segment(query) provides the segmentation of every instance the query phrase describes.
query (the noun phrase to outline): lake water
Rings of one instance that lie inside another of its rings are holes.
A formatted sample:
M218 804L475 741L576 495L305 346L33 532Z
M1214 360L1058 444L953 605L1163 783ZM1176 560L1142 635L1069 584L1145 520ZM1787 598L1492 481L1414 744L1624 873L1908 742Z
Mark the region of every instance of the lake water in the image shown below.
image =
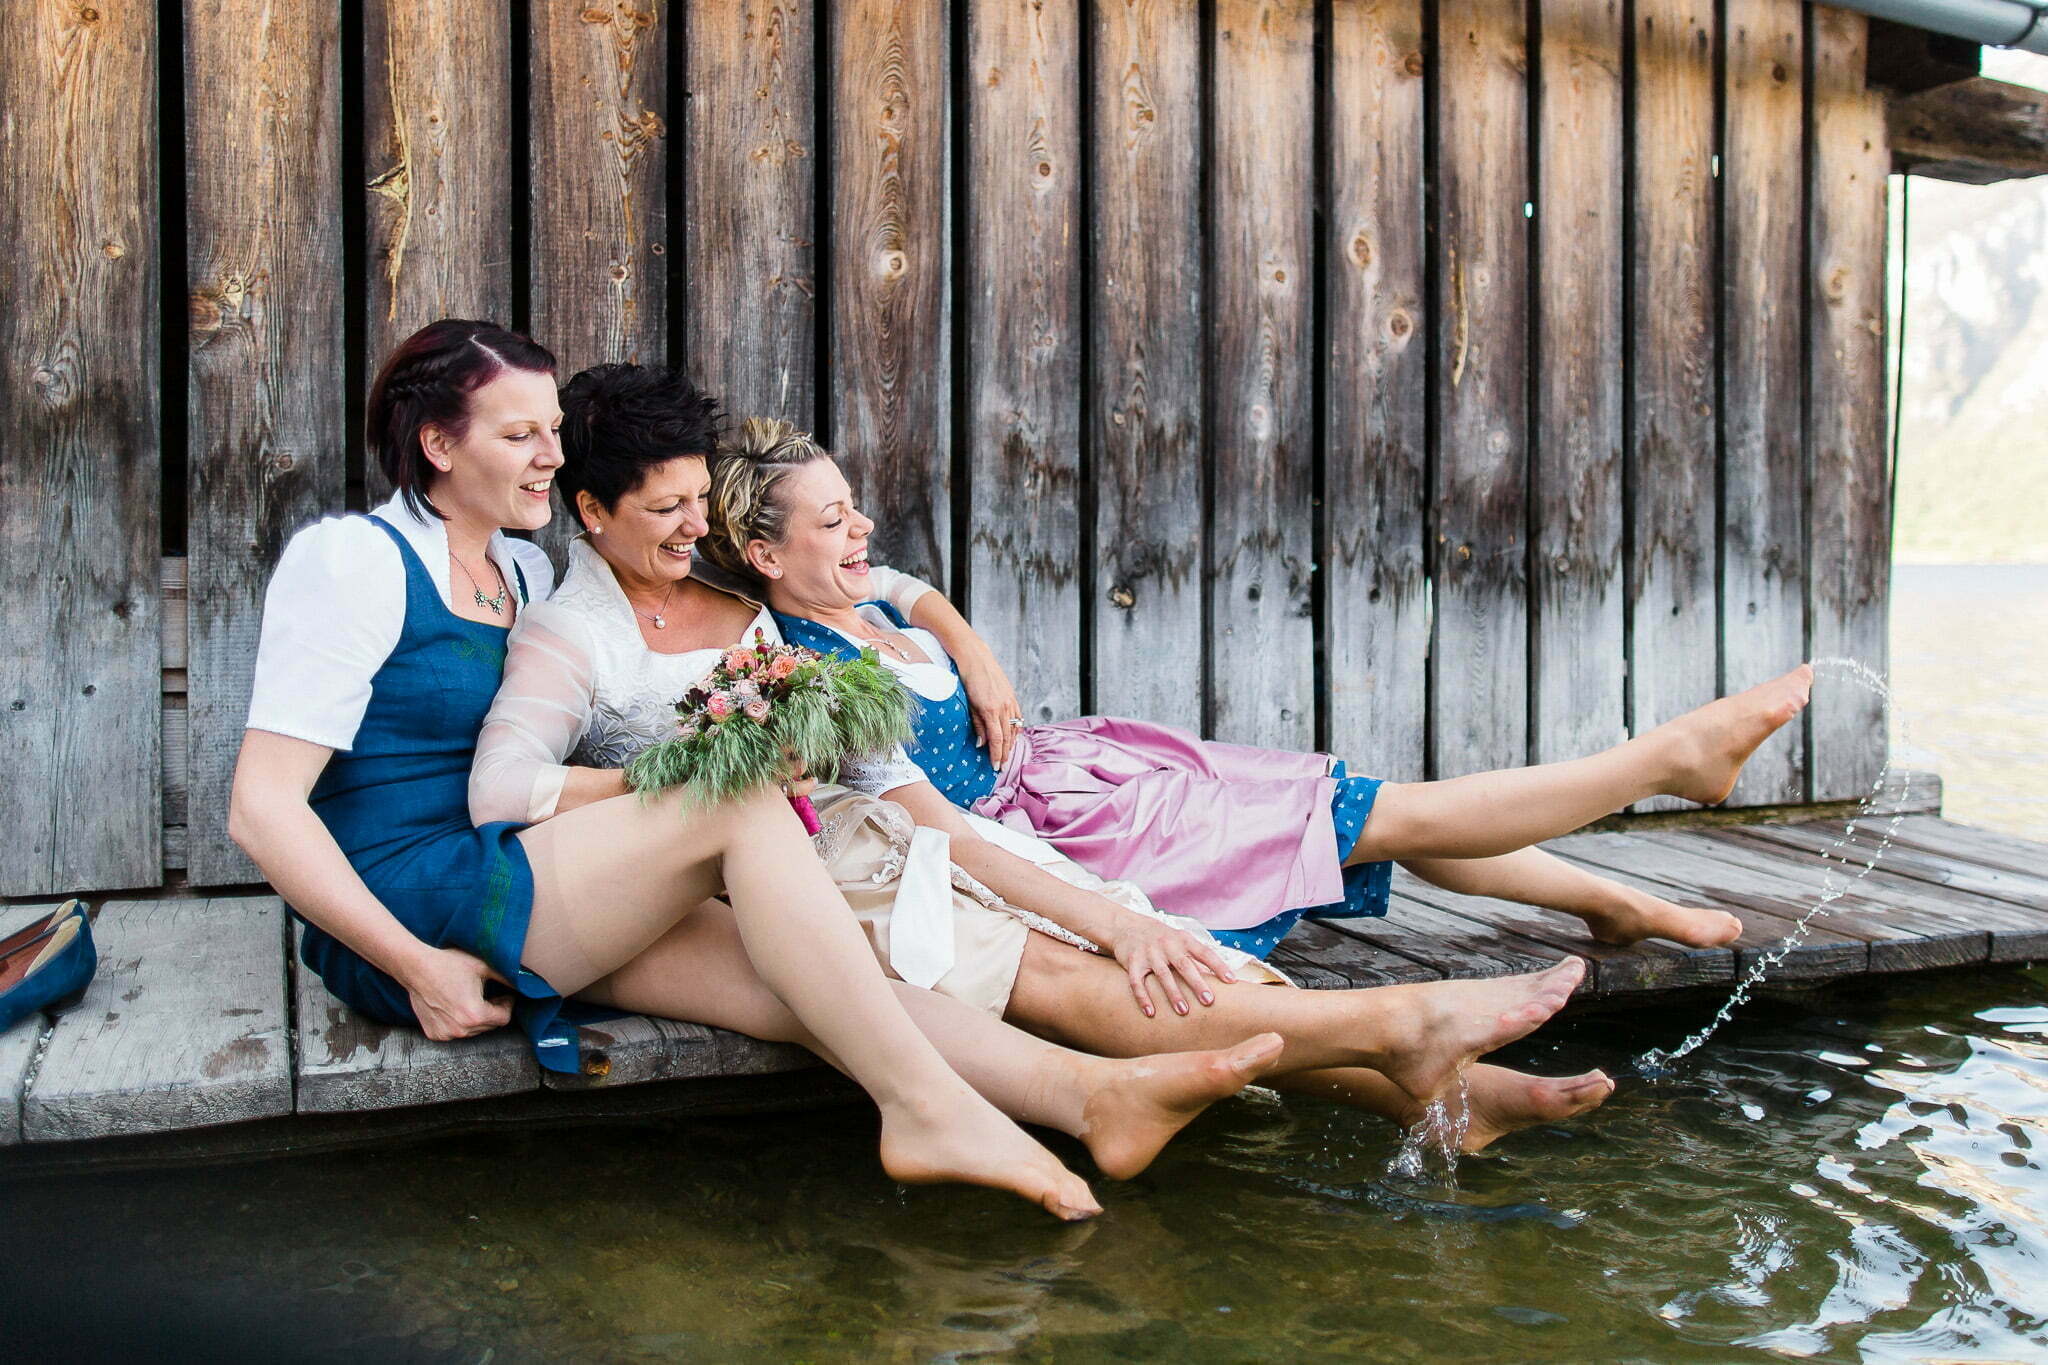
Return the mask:
M1336 1107L1252 1095L1213 1110L1137 1182L1098 1185L1107 1213L1088 1225L1058 1225L1013 1200L970 1190L895 1188L875 1167L871 1118L856 1108L796 1116L517 1133L211 1170L106 1175L0 1186L0 1349L13 1359L146 1353L155 1358L702 1361L1576 1359L2048 1360L2048 968L1974 971L1757 1000L1666 1082L1630 1082L1590 1121L1522 1134L1459 1166L1456 1188L1388 1181L1398 1133ZM1901 570L1893 664L1911 740L1947 778L1950 815L2048 840L2048 569ZM1569 1020L1503 1059L1542 1070L1615 1069L1705 1021L1708 1002Z

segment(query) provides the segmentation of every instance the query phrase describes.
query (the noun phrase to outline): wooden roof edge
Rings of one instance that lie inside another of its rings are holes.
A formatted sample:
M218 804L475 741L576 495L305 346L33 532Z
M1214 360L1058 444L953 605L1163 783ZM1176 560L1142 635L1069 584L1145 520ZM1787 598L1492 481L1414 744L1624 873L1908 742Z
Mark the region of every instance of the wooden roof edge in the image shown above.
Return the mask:
M1981 184L2048 174L2048 92L1978 75L1889 100L1888 129L1895 171L1964 183Z

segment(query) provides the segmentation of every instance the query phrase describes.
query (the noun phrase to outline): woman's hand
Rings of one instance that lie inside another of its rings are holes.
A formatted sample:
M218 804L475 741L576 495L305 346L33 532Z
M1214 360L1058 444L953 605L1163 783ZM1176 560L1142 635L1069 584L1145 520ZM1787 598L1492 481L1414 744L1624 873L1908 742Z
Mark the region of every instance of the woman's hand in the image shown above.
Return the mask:
M1204 1006L1214 1004L1214 994L1205 977L1234 982L1236 977L1213 944L1193 934L1151 917L1128 911L1109 943L1104 944L1127 972L1135 999L1148 1018L1156 1015L1156 1007L1145 978L1155 977L1166 999L1178 1014L1189 1014L1186 992L1195 995Z
M787 765L780 789L792 800L811 796L819 783L809 775L807 767L795 754L786 751Z
M1011 683L992 650L977 640L978 648L959 651L955 659L970 705L978 746L987 748L991 759L1000 770L1006 761L1021 723L1021 711Z
M504 984L503 978L481 959L458 948L426 948L405 982L414 1011L427 1038L441 1042L477 1035L508 1024L512 1016L511 1001L486 999L486 983L494 981Z

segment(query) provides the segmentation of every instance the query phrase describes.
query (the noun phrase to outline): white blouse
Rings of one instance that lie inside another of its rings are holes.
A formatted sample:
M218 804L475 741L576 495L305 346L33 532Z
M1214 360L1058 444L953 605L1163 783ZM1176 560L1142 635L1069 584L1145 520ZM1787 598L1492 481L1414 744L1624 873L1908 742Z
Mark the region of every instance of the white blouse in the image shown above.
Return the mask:
M371 697L371 683L401 638L406 615L406 571L398 546L365 516L327 517L297 532L287 544L266 592L247 727L297 738L338 751L350 750ZM397 494L373 513L391 525L421 560L443 602L454 608L445 524L436 517L414 515ZM522 571L530 604L517 611L520 619L549 596L554 582L553 568L539 546L498 532L490 538L487 553L517 597Z
M885 650L876 650L877 656L910 691L927 701L949 700L962 685L950 662L950 656L933 633L913 626L897 630L927 657L925 662L903 661ZM929 780L925 771L898 747L890 754L848 760L841 765L840 780L848 787L879 797L896 788ZM897 629L876 607L864 606L856 609L865 621L884 630ZM869 644L834 628L836 633L858 647Z
M713 670L723 647L663 655L646 646L632 608L606 561L580 537L571 543L568 570L553 597L526 610L510 636L504 680L481 731L469 785L470 814L476 825L494 821L539 822L555 814L570 766L616 769L673 732L676 700ZM874 589L904 613L931 588L920 580L877 565L870 572ZM774 644L782 639L769 611L751 602L757 612L741 639L750 643L758 629Z

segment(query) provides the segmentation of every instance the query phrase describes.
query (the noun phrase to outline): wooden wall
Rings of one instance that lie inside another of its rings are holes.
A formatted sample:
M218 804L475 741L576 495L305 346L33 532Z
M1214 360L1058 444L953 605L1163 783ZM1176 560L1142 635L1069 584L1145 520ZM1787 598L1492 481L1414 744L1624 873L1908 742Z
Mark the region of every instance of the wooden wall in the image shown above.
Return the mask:
M254 879L223 825L267 567L297 526L383 495L359 450L360 400L379 355L433 316L488 315L528 327L567 362L675 359L741 411L791 415L838 448L876 518L884 558L947 584L1010 663L1029 717L1131 712L1250 742L1331 748L1367 770L1410 779L1581 754L1817 653L1884 663L1888 541L1882 422L1885 111L1864 82L1864 20L1787 0L788 0L166 0L25 0L0 7L0 243L0 652L0 895ZM1875 702L1838 684L1752 766L1737 799L1757 803L1860 795L1884 755Z

